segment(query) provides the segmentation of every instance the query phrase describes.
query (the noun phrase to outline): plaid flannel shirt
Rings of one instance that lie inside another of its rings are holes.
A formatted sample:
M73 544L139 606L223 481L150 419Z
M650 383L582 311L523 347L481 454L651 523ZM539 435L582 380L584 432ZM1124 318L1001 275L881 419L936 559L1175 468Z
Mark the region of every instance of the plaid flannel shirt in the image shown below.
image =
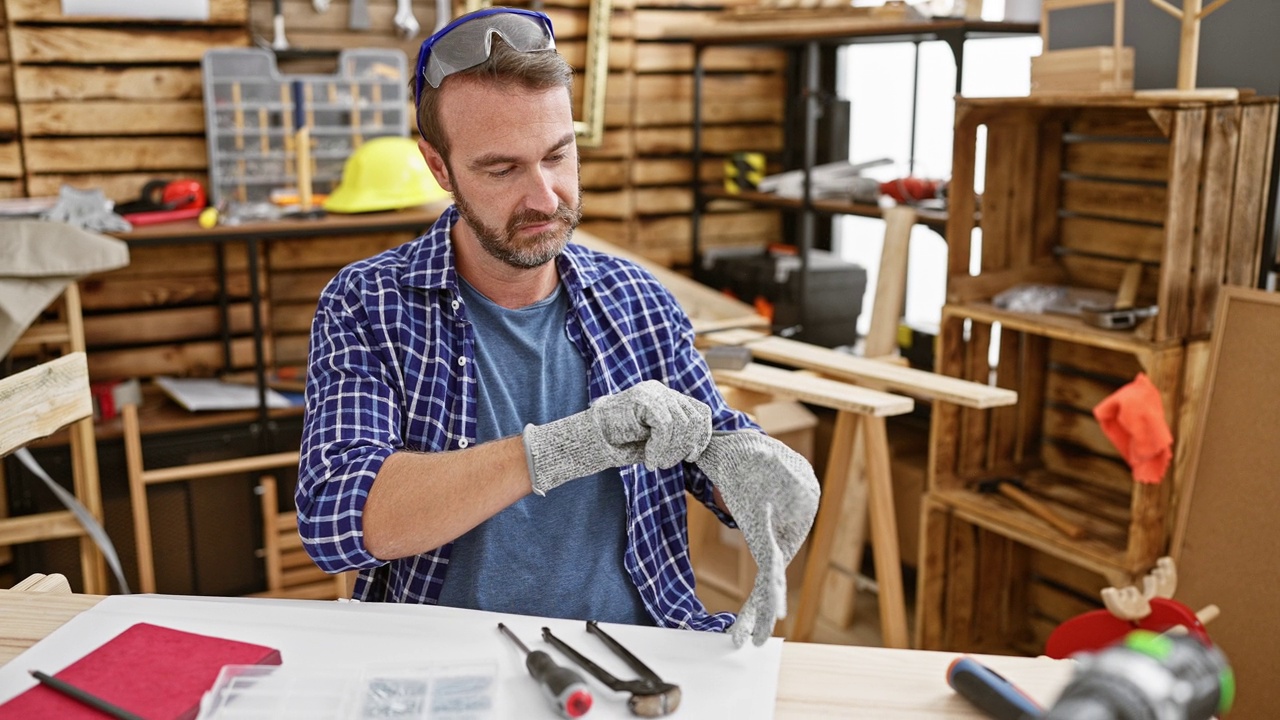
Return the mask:
M448 569L451 544L416 556L385 562L370 555L363 542L362 509L381 464L395 451L436 452L469 448L476 439L476 376L473 367L474 336L458 286L449 232L459 216L451 206L422 238L344 268L324 289L312 327L304 429L296 500L301 536L312 559L328 573L359 569L355 599L436 604ZM694 345L692 327L673 296L652 275L632 263L570 244L555 262L572 304L565 324L570 340L587 360L589 392L592 401L652 378L710 405L716 430L758 429L747 417L726 405ZM651 614L661 626L722 631L733 621L732 613L709 614L695 595L687 542L686 489L732 525L714 506L708 478L690 462L663 471L634 466L620 468L628 503L627 544L623 563Z

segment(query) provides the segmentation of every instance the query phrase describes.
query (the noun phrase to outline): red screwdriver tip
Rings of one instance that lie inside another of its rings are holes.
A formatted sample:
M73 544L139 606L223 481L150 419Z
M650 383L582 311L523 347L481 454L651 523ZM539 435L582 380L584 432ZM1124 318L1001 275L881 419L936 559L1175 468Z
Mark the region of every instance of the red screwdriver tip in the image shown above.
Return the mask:
M594 700L588 690L583 689L576 691L568 697L565 703L565 707L566 715L571 718L577 718L586 714L590 709Z

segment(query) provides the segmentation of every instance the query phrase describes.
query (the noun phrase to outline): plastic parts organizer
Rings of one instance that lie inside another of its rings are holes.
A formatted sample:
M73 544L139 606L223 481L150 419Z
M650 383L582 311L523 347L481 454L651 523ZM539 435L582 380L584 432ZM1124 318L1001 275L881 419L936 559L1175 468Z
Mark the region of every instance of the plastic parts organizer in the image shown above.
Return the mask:
M345 50L338 55L337 72L331 75L280 75L272 52L257 48L229 48L206 51L202 63L211 202L270 202L272 190L297 188L295 137L299 120L310 128L313 193L328 193L338 184L346 158L364 141L383 136L406 136L408 124L407 71L405 55L398 50L368 49Z

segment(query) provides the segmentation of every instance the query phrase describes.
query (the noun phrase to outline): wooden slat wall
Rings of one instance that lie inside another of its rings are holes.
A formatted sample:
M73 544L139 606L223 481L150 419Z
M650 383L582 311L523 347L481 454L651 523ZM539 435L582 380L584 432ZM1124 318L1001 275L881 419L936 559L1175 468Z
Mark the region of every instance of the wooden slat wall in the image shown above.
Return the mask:
M0 3L0 198L21 197L25 195L25 188L22 181L23 166L19 133L17 107L14 92L13 72L9 48L10 47L7 28L8 22L4 5Z
M204 181L207 170L199 64L203 53L211 47L247 45L247 0L211 0L209 21L180 23L62 16L59 4L32 0L6 0L6 28L12 55L12 89L21 134L25 194L35 197L56 195L62 185L102 189L110 199L120 202L137 198L146 180L191 177Z
M692 261L690 212L694 201L691 187L695 171L691 161L692 141L694 47L688 42L670 39L673 32L686 31L708 22L724 8L743 3L727 0L722 2L653 0L634 0L635 80L632 119L635 135L635 156L630 177L635 205L632 250L665 265L686 265ZM701 141L705 159L696 174L702 183L719 183L723 178L723 158L737 151L762 152L774 162L783 148L783 126L785 118L787 56L783 49L732 46L708 48L703 52L702 120ZM781 217L777 211L762 210L733 203L712 204L700 222L702 251L741 246L762 248L781 239Z

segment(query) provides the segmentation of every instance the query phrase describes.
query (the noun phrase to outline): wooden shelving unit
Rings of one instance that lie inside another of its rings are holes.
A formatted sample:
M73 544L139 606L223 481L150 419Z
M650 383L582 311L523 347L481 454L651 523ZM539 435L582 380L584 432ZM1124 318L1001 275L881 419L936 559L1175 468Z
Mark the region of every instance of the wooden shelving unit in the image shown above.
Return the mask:
M1038 653L1064 607L1049 588L1063 584L1032 569L1052 557L1060 573L1092 575L1099 583L1122 586L1138 581L1169 548L1173 518L1188 485L1187 450L1201 398L1215 301L1222 285L1253 285L1261 259L1265 209L1277 112L1277 99L1248 97L1232 102L1062 96L958 101L953 177L950 188L948 304L943 309L937 356L937 372L1018 391L1018 406L988 411L939 406L932 415L930 472L922 517L922 563L917 594L918 645L927 649ZM1091 410L1141 372L1156 386L1173 439L1169 469L1157 484L1135 483L1128 464L1103 431ZM1159 313L1125 331L1088 326L1080 317L1005 310L992 304L996 294L1021 284L1049 284L1116 292L1124 277L1138 277L1135 306L1155 306ZM1073 539L1000 495L979 492L981 482L993 478L1012 479L1058 515L1084 528L1084 537ZM981 273L970 277L973 228L982 228ZM975 173L985 161L987 181L978 218ZM986 158L976 157L976 137L982 126L988 137Z

